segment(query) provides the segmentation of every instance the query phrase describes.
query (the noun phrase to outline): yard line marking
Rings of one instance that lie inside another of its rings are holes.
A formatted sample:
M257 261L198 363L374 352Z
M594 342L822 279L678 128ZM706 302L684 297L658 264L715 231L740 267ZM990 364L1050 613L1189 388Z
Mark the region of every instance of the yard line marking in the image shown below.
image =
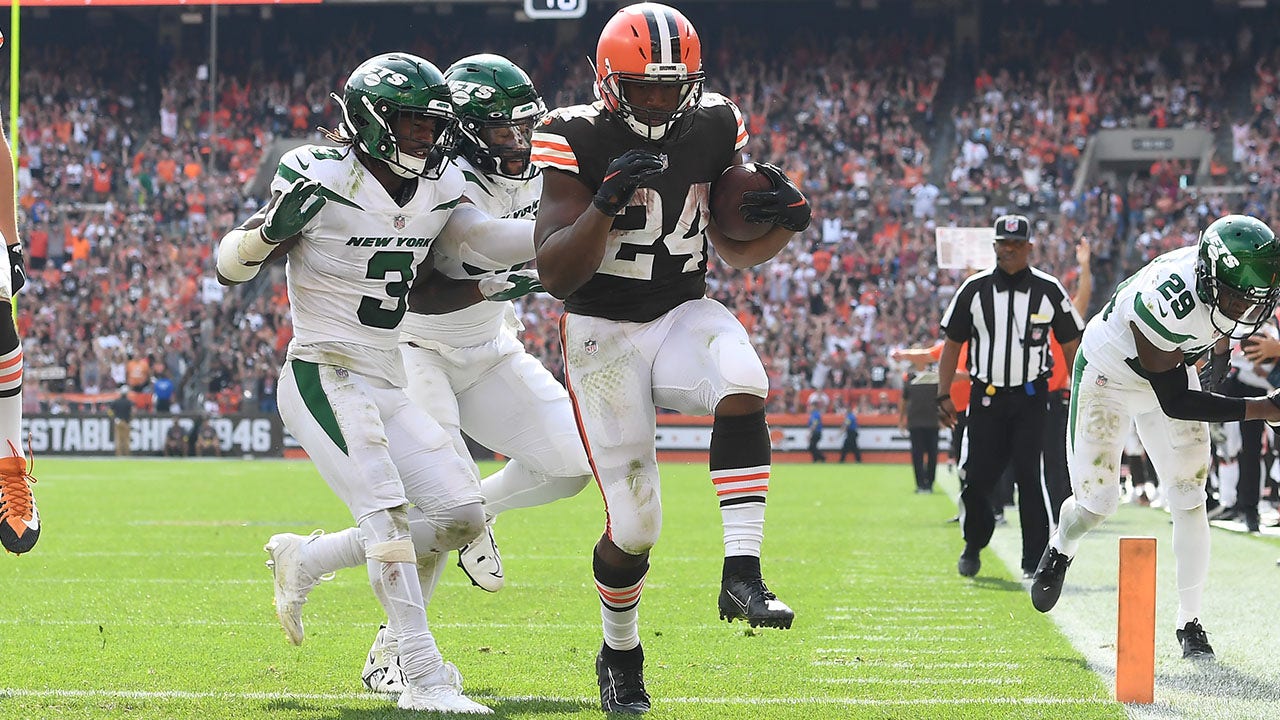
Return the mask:
M811 682L827 684L884 685L964 685L975 684L998 685L1021 685L1024 681L1014 678L875 678L860 677L856 678L810 678Z
M855 612L896 613L908 614L950 610L959 608L968 610L972 608L972 602L950 601L944 600L938 601L930 601L928 605L912 606L876 605L854 606L836 606L829 608L830 611L840 613Z
M34 577L30 578L22 578L18 582L26 583L67 584L109 583L114 585L125 584L172 584L195 585L243 585L248 584L259 585L270 582L270 578L240 579L222 578L224 579L210 578L193 579L189 578L97 578L89 577L77 578Z
M903 661L883 662L872 660L858 660L852 667L864 667L880 669L913 669L917 670L934 669L1016 669L1024 667L1024 663L1006 662L966 661L956 662L907 662ZM823 650L817 652L829 652Z
M0 625L81 626L103 625L109 627L123 627L164 625L261 627L276 628L280 625L275 619L260 621L221 619L197 619L117 618L108 616L103 618L79 620L25 619L0 618ZM583 623L541 623L431 622L431 628L470 629L583 630ZM308 622L314 622L316 627L335 628L372 628L372 623L332 620L308 616Z
M847 706L914 706L987 705L1082 706L1115 705L1109 698L1018 697L983 697L939 699L930 698L894 699L804 697L776 698L698 697L663 697L659 703L766 706L842 705ZM373 700L390 704L388 697L369 693L297 693L184 691L82 690L32 690L13 688L0 688L0 697L67 698L101 698L171 700L207 699L285 701L289 700L336 701ZM500 696L469 692L467 696L497 702L531 702L577 704L587 707L598 707L598 698L582 696L578 697L521 695L517 696Z
M848 641L871 642L906 641L911 642L927 641L947 643L970 642L967 638L948 636L925 636L917 634L916 636L906 635L870 635L848 634L841 637ZM859 648L844 648L832 651L843 652L853 652L866 650Z
M875 625L877 629L898 630L918 630L941 631L982 631L983 627L969 623L965 624L931 623L891 623L877 622Z
M903 649L885 649L881 648L869 649L858 649L858 653L873 654L883 657L913 657L922 656L929 657L941 655L959 655L972 656L973 648ZM993 648L983 651L984 656L1005 657L1022 657L1023 653L1018 653L1011 650L1000 648ZM845 635L838 638L824 638L827 639L846 639Z

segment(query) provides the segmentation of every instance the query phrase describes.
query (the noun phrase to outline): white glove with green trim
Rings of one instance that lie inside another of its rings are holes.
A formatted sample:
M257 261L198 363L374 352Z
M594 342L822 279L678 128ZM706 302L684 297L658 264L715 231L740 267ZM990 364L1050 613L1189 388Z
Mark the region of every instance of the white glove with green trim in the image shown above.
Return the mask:
M512 300L536 292L545 292L535 269L524 269L515 271L503 272L491 277L487 277L478 281L479 290L486 300L497 302Z
M318 181L299 178L283 193L278 202L268 213L261 230L264 239L273 243L278 243L299 233L307 224L326 204L326 198L318 193L322 186Z

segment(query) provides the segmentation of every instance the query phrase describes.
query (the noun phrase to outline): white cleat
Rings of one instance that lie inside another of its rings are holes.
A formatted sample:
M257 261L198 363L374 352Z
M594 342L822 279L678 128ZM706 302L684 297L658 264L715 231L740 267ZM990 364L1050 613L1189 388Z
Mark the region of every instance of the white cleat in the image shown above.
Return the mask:
M368 654L362 674L362 682L369 691L376 693L400 695L408 688L404 674L399 665L398 643L387 630L386 625L381 625Z
M426 681L434 684L416 684L410 683L400 696L397 704L400 709L407 710L465 714L492 714L493 710L464 696L461 689L462 678L455 665L447 662Z
M458 565L466 574L473 584L486 591L496 593L504 587L504 577L501 557L495 541L492 529L493 521L491 517L486 524L485 530L471 542L459 549L459 560Z
M294 645L301 645L305 635L302 619L302 607L309 593L319 581L303 571L301 564L300 550L310 538L290 533L280 533L270 538L264 549L271 557L265 564L274 572L274 604L278 619L290 643ZM313 536L322 531L316 531Z

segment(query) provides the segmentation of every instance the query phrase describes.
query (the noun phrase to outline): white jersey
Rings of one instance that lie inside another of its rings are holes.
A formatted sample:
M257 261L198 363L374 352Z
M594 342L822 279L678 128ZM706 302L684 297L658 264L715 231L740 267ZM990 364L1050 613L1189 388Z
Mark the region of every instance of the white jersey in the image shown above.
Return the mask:
M1079 349L1091 367L1107 379L1129 385L1136 382L1147 382L1133 370L1137 363L1137 348L1130 329L1131 323L1157 348L1164 351L1181 351L1190 358L1202 353L1224 334L1213 326L1209 307L1197 295L1196 284L1197 246L1191 246L1169 252L1156 258L1120 285L1107 305L1088 323ZM1218 313L1219 323L1226 323L1225 316Z
M490 342L506 327L519 328L511 302L482 302L447 314L429 315L409 313L405 318L402 341L429 347L470 347ZM460 157L457 162L465 182L465 197L492 218L534 219L543 185L541 173L530 180L516 180L482 173ZM515 246L503 247L494 242L474 246L437 244L434 250L435 268L448 277L455 279L476 279L498 272L516 269L535 258L532 221L527 241Z
M401 355L398 349L399 329L407 307L406 297L416 273L464 192L461 172L450 164L439 181L419 181L416 193L404 207L397 205L376 178L356 159L354 152L319 146L302 146L287 153L281 160L271 186L272 191L285 191L298 177L319 181L327 204L302 230L300 242L289 251L286 271L294 334L288 350L288 358L337 366L402 387L407 384Z

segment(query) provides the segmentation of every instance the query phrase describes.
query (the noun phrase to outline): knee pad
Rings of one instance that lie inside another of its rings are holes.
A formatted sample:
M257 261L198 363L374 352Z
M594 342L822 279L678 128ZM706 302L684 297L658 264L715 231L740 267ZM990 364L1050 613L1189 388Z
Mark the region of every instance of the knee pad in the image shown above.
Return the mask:
M639 556L649 552L656 543L661 529L661 516L657 513L645 513L629 518L610 517L610 540L624 553Z
M418 555L430 553L443 553L460 548L476 538L485 528L485 520L483 504L476 502L449 509L434 511L429 515L419 508L411 508L409 528L412 536L412 543Z
M721 399L726 395L745 394L763 398L768 395L768 376L757 354L750 344L737 342L735 338L724 338L713 341L712 349L723 380Z
M477 502L464 505L450 509L443 514L441 531L438 536L439 545L446 551L458 549L475 539L485 530L485 517L482 503Z

